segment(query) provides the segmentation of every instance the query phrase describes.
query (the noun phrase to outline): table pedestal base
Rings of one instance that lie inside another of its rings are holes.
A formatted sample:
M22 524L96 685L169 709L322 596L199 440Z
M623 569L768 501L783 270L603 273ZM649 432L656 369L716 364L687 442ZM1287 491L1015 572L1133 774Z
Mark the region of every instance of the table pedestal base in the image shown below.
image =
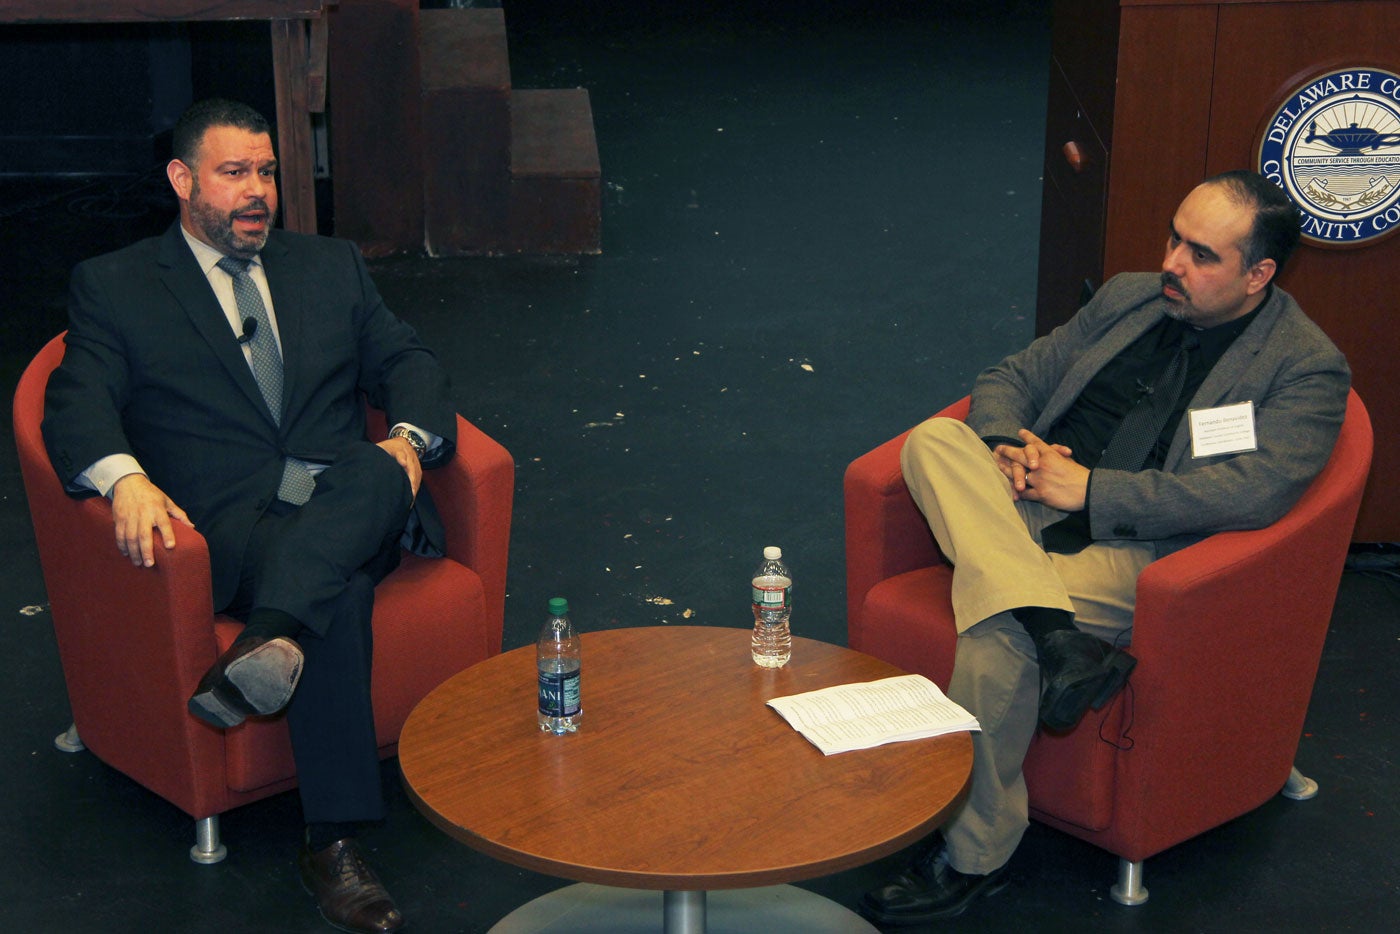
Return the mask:
M827 898L790 885L698 892L665 892L626 889L590 884L576 884L555 890L520 907L491 928L490 934L655 934L659 915L663 915L665 934L751 934L755 931L801 930L806 934L872 934L878 930L852 911Z

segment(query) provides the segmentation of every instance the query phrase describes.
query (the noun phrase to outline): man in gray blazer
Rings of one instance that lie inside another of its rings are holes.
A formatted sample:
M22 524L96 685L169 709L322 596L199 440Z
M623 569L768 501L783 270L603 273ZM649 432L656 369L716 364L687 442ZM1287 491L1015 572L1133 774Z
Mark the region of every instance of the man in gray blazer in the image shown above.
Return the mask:
M966 422L935 417L914 429L901 452L905 481L954 570L952 599L959 636L949 695L979 718L969 799L911 866L861 901L864 914L883 925L924 924L961 913L972 900L1007 885L1007 864L1029 821L1021 764L1036 729L1067 730L1122 689L1136 661L1125 649L1130 637L1137 576L1150 561L1219 531L1265 527L1287 512L1326 463L1343 420L1351 374L1341 353L1273 280L1300 238L1296 210L1281 190L1256 173L1232 172L1206 180L1186 197L1172 219L1161 272L1114 276L1069 322L979 376Z
M386 309L353 243L272 229L277 209L276 157L267 120L245 105L217 100L197 103L177 122L168 177L180 205L180 219L163 235L82 263L73 271L65 359L49 380L43 429L52 462L70 492L111 498L116 545L134 564L153 567L176 542L172 523L197 525L209 543L215 609L247 622L235 643L204 676L189 704L190 713L221 729L286 708L307 830L300 858L302 878L328 921L346 931L392 931L403 919L356 845L357 828L385 816L370 691L373 587L396 565L409 521L425 543L442 533L419 489L421 470L447 461L454 453L456 418L445 373L411 329ZM393 430L379 445L366 441L364 399L385 411Z

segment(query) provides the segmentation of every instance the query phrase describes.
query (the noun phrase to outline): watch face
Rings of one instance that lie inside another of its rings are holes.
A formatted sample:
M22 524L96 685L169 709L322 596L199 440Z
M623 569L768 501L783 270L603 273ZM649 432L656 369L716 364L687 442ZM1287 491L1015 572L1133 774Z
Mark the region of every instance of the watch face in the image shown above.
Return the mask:
M393 429L390 433L390 437L395 437L402 438L408 441L420 458L426 449L426 443L422 437L410 429L401 426Z

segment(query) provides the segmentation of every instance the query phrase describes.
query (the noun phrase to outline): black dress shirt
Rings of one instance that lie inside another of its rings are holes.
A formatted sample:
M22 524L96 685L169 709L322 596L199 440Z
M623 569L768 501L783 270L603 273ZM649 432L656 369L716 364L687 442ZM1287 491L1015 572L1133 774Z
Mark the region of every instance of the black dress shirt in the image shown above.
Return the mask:
M1099 371L1044 439L1048 442L1070 446L1075 461L1093 471L1126 413L1161 375L1179 347L1183 330L1192 326L1174 318L1163 318ZM1160 469L1180 421L1197 390L1216 363L1258 313L1258 308L1241 317L1209 329L1196 330L1198 344L1188 352L1184 387L1153 448L1143 469ZM1045 529L1042 538L1046 551L1074 554L1091 542L1089 517L1092 500L1092 472L1084 509Z

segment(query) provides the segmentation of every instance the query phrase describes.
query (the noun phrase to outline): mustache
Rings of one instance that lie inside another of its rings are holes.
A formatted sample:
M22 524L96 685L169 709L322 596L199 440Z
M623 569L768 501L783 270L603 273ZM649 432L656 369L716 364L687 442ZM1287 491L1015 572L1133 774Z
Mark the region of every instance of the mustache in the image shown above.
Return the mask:
M270 215L271 211L268 206L265 200L258 198L254 198L240 208L230 212L230 217L235 217L251 213L259 212Z
M1162 286L1169 287L1185 296L1187 293L1179 278L1169 272L1163 272L1160 277Z

